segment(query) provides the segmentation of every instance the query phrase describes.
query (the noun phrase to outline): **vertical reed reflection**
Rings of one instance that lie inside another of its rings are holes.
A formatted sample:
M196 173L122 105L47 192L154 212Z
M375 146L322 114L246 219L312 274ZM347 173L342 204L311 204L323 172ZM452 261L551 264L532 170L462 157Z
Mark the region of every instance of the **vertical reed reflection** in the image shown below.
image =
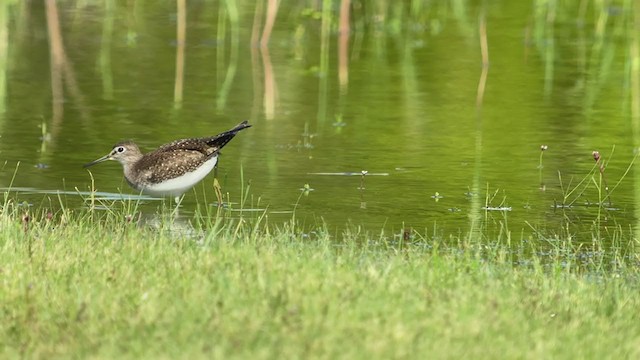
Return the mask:
M8 39L9 27L8 19L9 3L5 1L0 4L0 117L6 110L6 105L7 73L8 49Z
M636 129L640 129L640 3L635 2L633 8L633 21L631 26L630 24L630 52L631 70L630 74L631 94L631 109L632 119L635 125Z
M269 50L267 46L260 46L260 53L263 61L264 81L264 112L266 120L270 120L274 119L275 109L276 87L272 64L270 59Z
M139 15L139 2L136 2L136 0L127 0L127 12L127 33L126 38L128 46L132 46L136 45L138 36L137 28L137 24Z
M89 112L85 104L84 97L79 89L71 62L67 59L63 43L59 17L55 0L45 0L45 7L47 23L49 44L52 97L52 114L51 139L56 139L61 127L64 111L64 96L63 85L66 85L67 89L78 108L83 119L89 119Z
M251 54L253 94L253 101L251 115L251 119L256 119L261 108L262 92L263 85L262 87L258 47L259 47L260 28L262 24L263 8L263 1L257 1L255 8L250 42L251 46Z
M220 88L217 101L217 111L223 111L226 105L226 101L232 84L235 77L239 55L239 44L240 40L239 17L236 1L234 0L225 0L224 3L231 27L231 34L230 45L231 45L229 61L225 73L225 77L221 87ZM226 22L226 18L222 18L218 22ZM224 43L224 39L222 39L220 43Z
M553 91L554 68L555 60L555 40L554 29L556 14L556 7L555 2L550 2L548 5L546 17L546 36L544 48L545 48L545 96L549 96Z
M485 14L482 12L479 17L479 37L482 60L482 70L478 86L476 102L477 112L475 140L474 161L474 172L470 194L471 203L469 213L470 228L469 235L469 240L477 239L481 234L482 228L480 222L482 218L481 214L480 189L480 183L482 164L482 151L483 129L482 108L489 66L489 56Z
M319 78L318 112L317 116L318 128L321 128L321 124L324 124L327 116L327 102L328 82L329 78L328 74L329 68L329 50L330 30L330 26L332 22L332 14L331 10L332 0L323 0L322 3L321 28L321 42Z
M278 10L278 6L279 4L278 0L267 0L267 9L265 26L263 30L262 36L259 44L263 47L267 46L270 39L271 33L274 25Z
M58 13L55 0L45 0L46 8L46 14L49 40L50 60L51 83L52 97L52 129L58 128L62 119L64 110L63 104L64 100L63 87L63 66L65 59L64 51L62 41L62 36L60 30Z
M634 141L635 152L640 151L640 4L636 1L633 6L633 20L629 26L630 38L630 54L631 68L630 73L631 95L631 117ZM634 186L635 211L634 212L636 221L635 228L635 239L640 238L640 182L636 180L640 177L640 165L635 163L634 170L635 177Z
M216 31L216 84L220 84L224 81L223 78L224 71L222 69L224 68L226 51L226 32L227 23L226 18L227 10L225 6L218 6L217 26Z
M176 54L176 70L174 86L174 109L182 109L183 93L184 72L186 37L186 0L177 0L177 31Z
M342 0L341 2L339 24L338 53L338 64L339 62L338 75L341 95L347 94L349 77L348 76L349 67L348 56L349 48L350 26L350 8L351 0Z
M479 25L480 45L482 60L482 70L480 80L478 85L477 94L476 105L479 110L482 106L488 73L489 65L489 57L487 36L485 15L481 13L479 20Z
M115 7L114 0L105 0L105 15L103 20L103 24L101 46L99 58L99 70L102 78L103 98L107 100L113 100L113 80L111 64L111 50L113 34L114 11Z
M264 27L260 39L260 55L262 59L262 69L264 72L263 106L265 119L270 120L274 119L275 113L277 90L275 77L273 71L273 67L269 53L269 49L268 45L278 12L278 2L275 0L268 0ZM251 52L252 63L254 71L254 90L258 85L257 77L255 76L258 65L257 58L256 43L258 36L258 29L261 23L260 19L263 11L262 6L258 4L253 22L253 30L251 36L252 51ZM257 92L254 91L254 102L258 99Z

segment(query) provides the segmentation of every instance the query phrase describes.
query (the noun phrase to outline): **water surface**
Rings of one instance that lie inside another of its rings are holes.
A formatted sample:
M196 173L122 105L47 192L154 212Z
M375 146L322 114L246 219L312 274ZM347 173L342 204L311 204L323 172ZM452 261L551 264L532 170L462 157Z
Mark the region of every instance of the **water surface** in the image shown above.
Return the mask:
M51 206L42 192L64 191L64 203L82 207L80 192L91 191L91 176L81 165L105 154L120 139L134 139L144 151L178 138L213 135L247 119L254 127L238 135L224 150L217 173L224 191L236 203L249 185L247 207L267 210L271 219L287 219L297 203L298 217L309 223L324 222L336 232L349 222L373 231L411 228L439 234L466 232L474 221L497 226L503 224L524 239L533 229L558 232L570 225L580 239L588 241L593 227L636 229L639 196L635 152L640 142L638 127L640 94L638 87L638 36L632 29L640 22L632 7L617 6L544 3L537 1L500 1L484 6L451 1L406 4L399 2L324 1L332 6L323 10L316 2L280 3L268 44L252 41L263 36L268 9L251 1L191 1L181 10L173 2L109 1L5 2L0 7L0 156L4 164L0 186L22 188L22 196L35 205ZM115 162L92 167L96 190L110 194L137 194L123 182L121 167ZM198 203L215 202L211 175L186 196L184 210L188 213ZM601 207L605 192L591 152L598 150L606 163L605 178L613 193ZM487 39L488 63L483 66L482 39ZM350 13L341 19L342 3L349 3ZM540 168L541 145L547 145ZM149 209L159 203L146 199Z

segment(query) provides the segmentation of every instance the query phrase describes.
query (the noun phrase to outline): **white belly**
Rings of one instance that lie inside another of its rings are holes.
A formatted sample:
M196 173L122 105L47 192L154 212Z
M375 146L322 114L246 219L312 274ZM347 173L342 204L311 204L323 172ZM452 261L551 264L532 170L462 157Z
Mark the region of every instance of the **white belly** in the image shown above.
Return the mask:
M147 185L142 188L142 192L154 196L172 196L176 197L181 195L194 186L210 173L216 164L219 157L215 156L193 171L172 179L156 184Z

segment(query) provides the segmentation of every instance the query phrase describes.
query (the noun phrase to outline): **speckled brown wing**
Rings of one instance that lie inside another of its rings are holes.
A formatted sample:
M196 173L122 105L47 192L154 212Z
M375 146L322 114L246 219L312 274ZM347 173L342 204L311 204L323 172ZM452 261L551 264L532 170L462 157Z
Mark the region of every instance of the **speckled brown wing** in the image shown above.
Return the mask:
M206 156L210 156L214 153L216 149L205 142L201 139L180 139L167 144L162 145L157 149L145 155L146 156L152 156L156 153L164 153L173 151L178 150L182 150L193 151L198 152Z
M192 171L216 154L216 149L197 139L182 139L162 146L156 150L145 155L134 165L135 170L145 183L156 183L171 179Z

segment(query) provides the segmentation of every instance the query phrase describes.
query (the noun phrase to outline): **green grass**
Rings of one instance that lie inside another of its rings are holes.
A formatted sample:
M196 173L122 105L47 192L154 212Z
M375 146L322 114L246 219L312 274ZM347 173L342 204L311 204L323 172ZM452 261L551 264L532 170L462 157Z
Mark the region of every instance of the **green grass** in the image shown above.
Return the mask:
M160 229L125 221L124 212L94 213L85 210L61 212L48 221L45 214L32 214L25 222L22 209L7 201L0 217L0 358L274 358L378 359L401 358L522 358L529 359L552 358L640 358L640 323L636 317L640 307L638 255L623 255L615 267L575 264L572 256L538 257L534 248L526 266L514 266L510 250L501 244L490 248L461 239L455 242L418 237L405 244L352 231L336 237L321 226L304 234L293 222L267 226L260 217L241 221L223 217L205 224L193 237L170 231L168 220Z

